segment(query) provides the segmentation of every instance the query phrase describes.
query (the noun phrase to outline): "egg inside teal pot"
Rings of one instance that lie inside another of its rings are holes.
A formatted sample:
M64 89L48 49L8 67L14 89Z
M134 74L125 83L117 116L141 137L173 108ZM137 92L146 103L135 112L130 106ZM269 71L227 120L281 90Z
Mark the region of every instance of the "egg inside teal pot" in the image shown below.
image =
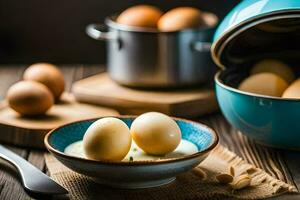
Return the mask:
M294 15L294 11L300 9L300 1L273 1L245 0L235 7L223 20L216 31L212 48L212 56L215 62L221 69L215 76L216 95L222 112L228 121L242 133L259 143L277 148L294 149L300 150L300 144L296 142L300 140L300 126L299 122L300 114L299 110L300 106L300 100L296 94L298 82L293 80L300 76L299 63L298 48L300 44L299 35L300 16ZM264 73L273 73L272 77L278 76L283 80L272 78L262 77ZM260 79L253 80L253 76L260 76ZM265 85L274 85L271 89ZM244 80L248 82L246 88ZM264 88L263 92L260 88ZM282 80L286 82L285 85Z

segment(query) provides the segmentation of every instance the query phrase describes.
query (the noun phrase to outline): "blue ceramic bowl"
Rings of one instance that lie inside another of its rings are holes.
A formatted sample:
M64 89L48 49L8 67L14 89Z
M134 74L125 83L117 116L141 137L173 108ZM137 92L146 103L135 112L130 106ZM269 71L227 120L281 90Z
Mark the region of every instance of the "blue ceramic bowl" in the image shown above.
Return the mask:
M218 136L212 129L202 124L181 119L175 119L181 130L183 139L185 139L195 144L198 148L198 152L194 154L189 155L176 158L167 159L163 159L155 161L137 161L129 162L97 161L68 155L64 153L65 148L70 144L83 139L84 134L87 129L96 119L92 119L68 124L55 129L47 134L44 141L47 148L57 159L67 167L79 173L90 177L100 183L111 186L121 188L141 188L152 187L166 184L174 180L177 175L187 171L195 167L206 158L208 154L218 143ZM117 116L130 127L134 117L124 116L125 117Z
M241 91L225 84L224 83L228 77L224 72L220 72L215 76L216 88L216 94L221 110L228 121L236 128L240 130L244 134L260 143L265 145L279 148L294 149L300 150L300 134L300 122L299 124L300 114L299 110L300 106L300 100L290 99L286 99L255 94Z

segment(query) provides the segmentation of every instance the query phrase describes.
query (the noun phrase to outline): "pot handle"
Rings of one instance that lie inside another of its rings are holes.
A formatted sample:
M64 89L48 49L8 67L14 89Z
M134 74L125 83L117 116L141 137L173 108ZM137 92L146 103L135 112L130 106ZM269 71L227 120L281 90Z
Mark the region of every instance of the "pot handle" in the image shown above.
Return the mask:
M210 52L210 51L212 44L211 42L201 42L200 41L192 43L192 49L197 51L200 52Z
M118 38L116 33L114 32L107 32L106 29L107 29L105 25L101 24L91 24L86 27L86 31L87 35L96 40L108 41L109 40L117 40Z

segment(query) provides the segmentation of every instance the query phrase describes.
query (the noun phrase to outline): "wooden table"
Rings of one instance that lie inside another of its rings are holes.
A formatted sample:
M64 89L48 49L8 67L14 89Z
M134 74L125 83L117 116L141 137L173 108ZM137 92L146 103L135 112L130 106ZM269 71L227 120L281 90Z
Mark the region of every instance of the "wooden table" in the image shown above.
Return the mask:
M0 199L3 200L9 199L13 200L20 199L32 199L23 189L19 181L20 181L18 176L16 170L4 162L0 161L0 185L3 185L0 195ZM98 73L105 68L98 66L70 65L65 65L60 67L65 75L67 86L67 90L69 91L73 82L88 76ZM9 65L3 66L3 64L0 68L0 97L4 98L7 90L9 86L20 79L24 70L26 66L24 65ZM295 152L282 150L278 150L277 152L284 162L293 178L293 182L300 188L300 152ZM26 159L38 168L44 172L47 173L43 156L46 151L39 150L35 149L21 148L13 146L6 146ZM217 113L197 119L198 120L209 124L212 126L218 126L218 124L224 124L219 122L224 120L220 113ZM273 199L300 199L300 195L283 195L278 197L272 198ZM294 142L300 142L299 140Z

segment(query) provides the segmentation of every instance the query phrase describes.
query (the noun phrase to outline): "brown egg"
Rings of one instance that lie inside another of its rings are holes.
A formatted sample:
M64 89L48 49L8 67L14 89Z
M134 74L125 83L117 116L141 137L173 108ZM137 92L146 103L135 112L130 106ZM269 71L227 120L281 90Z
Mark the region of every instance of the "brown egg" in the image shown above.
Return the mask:
M25 71L23 76L24 80L29 80L39 82L45 85L49 88L53 95L56 100L60 97L64 90L65 86L64 78L62 72L55 66L51 64L47 63L37 63L28 67Z
M179 144L181 140L181 131L179 127L175 121L170 117L164 114L156 112L149 112L141 115L134 120L131 126L130 131L134 141L142 150L149 154L156 155L163 155L174 151Z
M191 7L179 7L169 11L162 16L158 22L158 29L162 31L168 32L169 31L176 31L190 28L194 28L202 25L205 23L203 19L202 13L199 9Z
M282 96L284 98L291 98L300 99L300 79L298 79L294 81L284 92Z
M162 12L157 8L153 6L147 5L138 5L129 8L122 12L118 17L116 21L121 24L128 25L128 26L145 27L155 28L157 27L157 23L162 14Z
M253 93L258 94L272 96L281 97L284 91L288 86L287 82L283 79L277 75L270 73L264 72L266 73L261 73L253 75L243 80L238 89L244 91Z
M256 74L264 72L268 72L273 73L281 77L287 81L289 83L291 83L295 78L295 76L292 70L289 66L282 62L278 60L272 59L265 59L267 60L263 60L255 64L253 68L251 70L250 74Z
M30 116L43 114L53 105L54 101L53 96L48 88L44 85L40 83L32 81L20 81L9 88L6 98L10 107L14 110L22 115L25 115Z

